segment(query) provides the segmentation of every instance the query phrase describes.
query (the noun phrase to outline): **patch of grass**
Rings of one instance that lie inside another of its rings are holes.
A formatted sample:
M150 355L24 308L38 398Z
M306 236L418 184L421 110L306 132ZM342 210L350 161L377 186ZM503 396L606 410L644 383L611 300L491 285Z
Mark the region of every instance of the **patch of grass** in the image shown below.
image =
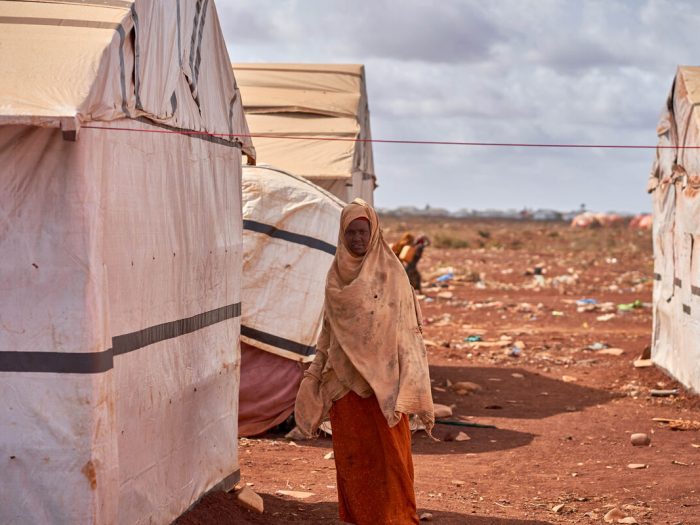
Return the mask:
M469 248L470 246L469 242L463 239L458 238L450 235L439 234L434 237L433 245L437 248L446 249L460 249Z

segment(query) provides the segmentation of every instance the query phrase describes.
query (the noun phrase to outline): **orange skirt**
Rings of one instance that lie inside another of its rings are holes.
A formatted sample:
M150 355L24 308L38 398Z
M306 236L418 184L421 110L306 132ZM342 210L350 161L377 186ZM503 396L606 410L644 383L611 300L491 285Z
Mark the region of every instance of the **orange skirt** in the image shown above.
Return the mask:
M362 398L352 391L333 404L330 413L333 446L336 466L340 520L358 525L418 524L414 487L414 473L411 452L411 435L408 422L408 417L404 414L398 424L390 428L379 407L376 397Z

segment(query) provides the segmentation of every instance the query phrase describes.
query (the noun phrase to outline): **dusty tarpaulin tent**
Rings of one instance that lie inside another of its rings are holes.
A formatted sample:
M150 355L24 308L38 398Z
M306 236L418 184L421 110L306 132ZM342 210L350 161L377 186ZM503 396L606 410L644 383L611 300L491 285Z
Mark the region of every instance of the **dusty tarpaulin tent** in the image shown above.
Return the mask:
M679 67L658 126L659 146L647 189L653 194L653 217L654 271L652 359L686 386L700 393L700 150L680 148L676 146L699 146L700 142L700 67Z
M329 193L306 180L268 166L245 166L243 170L242 188L243 202L243 313L241 321L241 367L239 417L240 435L256 435L282 422L291 414L305 364L314 359L316 341L321 327L326 274L335 253L342 202Z
M0 523L169 523L209 489L231 485L238 478L237 423L242 228L240 210L241 150L254 156L252 145L190 132L248 133L213 1L184 0L173 2L103 0L92 2L0 1L0 264Z
M372 204L376 184L371 141L370 120L364 70L363 65L275 64L234 64L233 68L243 96L244 106L251 132L256 136L300 137L304 140L285 138L259 138L255 140L259 162L269 164L303 177L324 188L347 203L357 196ZM337 139L361 139L358 142Z

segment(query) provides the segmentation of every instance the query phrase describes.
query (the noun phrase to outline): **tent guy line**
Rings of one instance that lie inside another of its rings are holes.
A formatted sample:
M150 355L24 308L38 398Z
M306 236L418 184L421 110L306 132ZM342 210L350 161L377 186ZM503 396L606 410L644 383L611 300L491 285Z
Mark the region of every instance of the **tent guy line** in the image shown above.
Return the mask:
M438 145L484 147L509 147L579 149L651 149L655 150L664 149L700 149L700 145L625 145L603 144L565 144L543 143L513 143L489 142L441 141L397 139L371 139L334 137L294 136L289 135L263 134L210 133L206 131L176 130L153 129L153 130L116 127L82 125L82 128L115 131L127 131L145 133L171 133L189 135L198 135L219 138L227 137L232 138L273 139L279 139L309 141L336 141L374 143L422 145Z

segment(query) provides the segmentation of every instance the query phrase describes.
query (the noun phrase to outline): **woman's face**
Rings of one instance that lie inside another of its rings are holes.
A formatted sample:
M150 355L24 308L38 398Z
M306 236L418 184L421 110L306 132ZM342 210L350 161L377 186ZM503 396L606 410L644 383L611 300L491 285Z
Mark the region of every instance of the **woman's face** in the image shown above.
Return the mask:
M364 256L368 249L371 235L369 222L361 217L352 221L346 229L344 233L346 244L352 253L357 256Z

